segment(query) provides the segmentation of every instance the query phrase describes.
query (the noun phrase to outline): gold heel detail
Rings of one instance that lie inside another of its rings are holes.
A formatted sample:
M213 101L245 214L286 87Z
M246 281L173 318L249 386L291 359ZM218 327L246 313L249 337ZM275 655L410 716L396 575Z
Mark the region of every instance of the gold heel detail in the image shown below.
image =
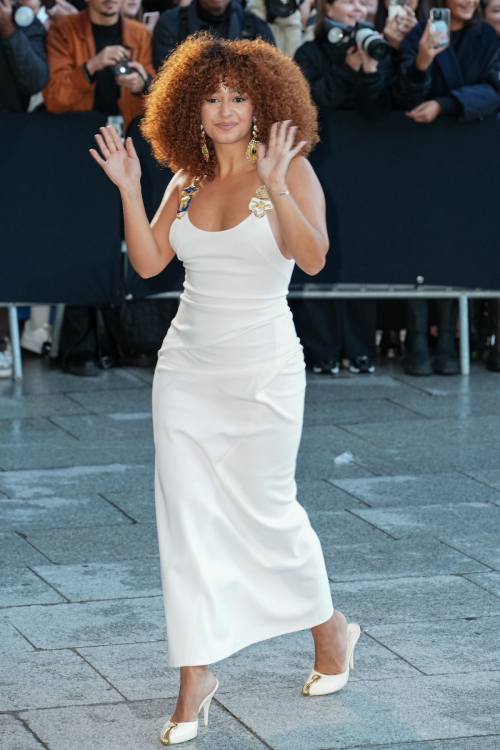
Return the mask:
M161 743L164 745L171 745L170 741L169 736L172 729L178 726L178 722L169 722L169 725L167 729L163 734L161 738Z
M305 695L310 695L310 689L311 685L321 679L321 675L317 674L314 674L304 685L302 689L302 693Z

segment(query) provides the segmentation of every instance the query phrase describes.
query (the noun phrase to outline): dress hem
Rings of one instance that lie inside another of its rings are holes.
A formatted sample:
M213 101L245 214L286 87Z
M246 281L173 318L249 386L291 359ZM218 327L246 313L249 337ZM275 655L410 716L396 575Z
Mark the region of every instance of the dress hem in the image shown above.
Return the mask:
M295 626L278 632L246 642L236 648L234 648L229 652L211 659L202 661L199 658L196 662L188 663L184 662L181 664L173 663L169 658L169 667L174 668L178 668L186 666L197 666L214 664L225 659L254 644L292 633L312 628L322 624L330 619L336 609L332 605L330 613L326 618L322 617L318 622L316 617L312 623L309 621L305 624L299 627Z

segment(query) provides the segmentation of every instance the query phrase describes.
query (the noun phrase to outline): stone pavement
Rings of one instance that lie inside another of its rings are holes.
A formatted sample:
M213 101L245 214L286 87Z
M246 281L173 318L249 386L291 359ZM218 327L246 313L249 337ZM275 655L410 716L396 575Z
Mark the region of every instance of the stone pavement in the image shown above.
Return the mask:
M308 376L307 403L297 477L299 497L322 541L335 606L363 627L349 684L336 695L307 698L300 691L314 660L310 630L260 642L212 666L221 686L211 706L210 722L188 746L213 750L322 750L369 747L381 750L498 750L500 740L500 377L476 365L470 378L404 377L397 365L385 366L372 376ZM0 382L0 673L0 747L4 750L147 750L160 747L158 731L175 707L179 670L168 668L154 509L150 370L117 369L103 372L98 379L76 378L51 369L35 357L26 357L23 395L9 382Z

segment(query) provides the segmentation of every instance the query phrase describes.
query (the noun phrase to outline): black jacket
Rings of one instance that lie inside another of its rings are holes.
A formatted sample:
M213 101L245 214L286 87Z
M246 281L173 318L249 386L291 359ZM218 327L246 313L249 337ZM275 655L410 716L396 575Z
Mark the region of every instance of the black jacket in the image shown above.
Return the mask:
M47 59L45 47L45 29L42 23L36 17L32 24L24 28L16 27L15 31L7 37L0 39L0 112L19 112L26 111L29 104L30 96L42 90L49 81L49 65Z
M498 110L500 106L500 41L493 27L487 23L481 23L477 26L465 30L459 46L456 50L450 46L438 54L427 71L419 71L414 64L418 51L418 47L426 22L420 22L407 34L400 47L400 65L394 92L394 97L398 105L408 111L424 101L453 97L459 118L466 121L482 118Z
M365 73L361 70L355 71L345 63L345 50L325 40L319 38L299 46L295 54L295 60L309 82L313 99L320 109L321 119L324 120L327 113L337 109L353 109L366 119L371 120L377 119L390 110L390 85L393 72L391 58L380 62L376 73Z
M209 21L200 17L197 0L193 0L187 8L178 7L162 13L155 27L153 35L153 63L157 70L178 44L191 34L197 31L212 29L216 34L221 32L215 27L211 27ZM271 31L266 23L252 14L243 10L241 3L236 0L231 0L228 9L228 22L226 26L228 39L238 39L242 38L253 39L259 36L268 42L274 44L274 39Z

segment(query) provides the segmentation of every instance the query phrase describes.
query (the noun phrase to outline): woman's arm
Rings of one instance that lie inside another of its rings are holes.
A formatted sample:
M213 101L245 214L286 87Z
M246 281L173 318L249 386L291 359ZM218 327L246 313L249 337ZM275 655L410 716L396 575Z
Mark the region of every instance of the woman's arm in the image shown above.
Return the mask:
M293 148L297 126L290 126L290 121L272 124L269 140L269 145L259 144L257 170L267 189L276 212L281 233L289 255L306 274L314 275L323 269L329 245L325 214L325 200L321 186L309 162L303 157L294 158L305 144L303 140ZM278 195L288 190L288 195Z
M175 254L169 243L169 232L172 223L175 219L179 200L179 185L183 184L185 178L181 173L177 173L168 185L162 202L150 226L145 210L140 185L141 167L131 138L127 138L125 147L115 129L101 127L99 135L95 136L104 159L93 149L89 150L91 154L107 175L119 189L122 199L127 249L132 266L143 279L158 275L173 258Z

